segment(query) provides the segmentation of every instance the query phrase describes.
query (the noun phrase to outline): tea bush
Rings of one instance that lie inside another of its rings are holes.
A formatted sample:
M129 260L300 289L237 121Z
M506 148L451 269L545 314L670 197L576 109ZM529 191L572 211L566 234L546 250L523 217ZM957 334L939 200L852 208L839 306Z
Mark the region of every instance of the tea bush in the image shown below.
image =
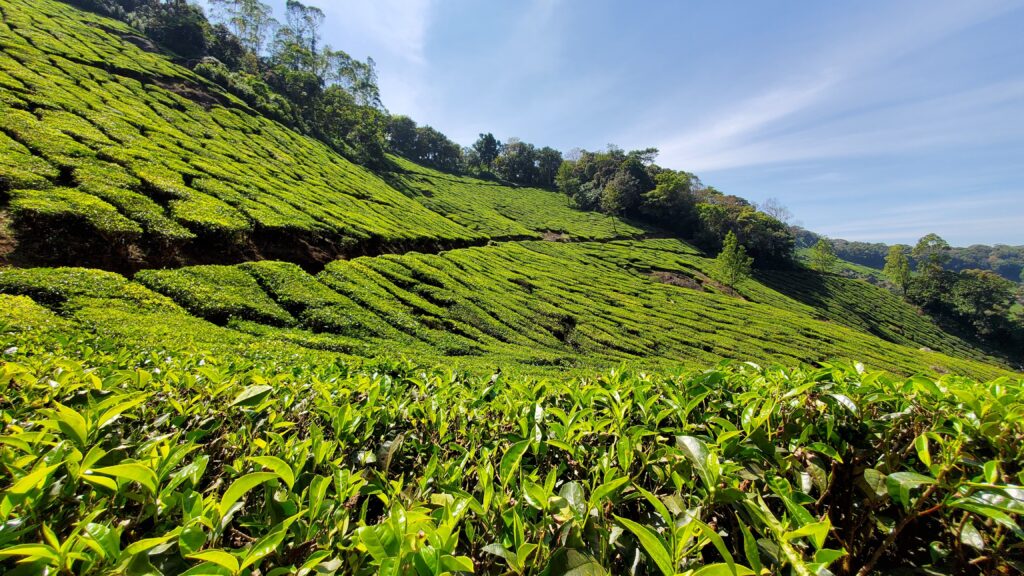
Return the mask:
M935 573L1008 573L1022 568L1022 386L1020 378L978 382L958 377L902 379L840 363L792 370L726 362L698 371L653 373L620 371L540 380L498 373L482 377L395 360L366 365L293 356L279 359L126 347L65 329L57 335L17 320L29 299L5 296L4 354L0 369L0 567L9 574L126 572L208 574L753 574L869 574L911 569Z

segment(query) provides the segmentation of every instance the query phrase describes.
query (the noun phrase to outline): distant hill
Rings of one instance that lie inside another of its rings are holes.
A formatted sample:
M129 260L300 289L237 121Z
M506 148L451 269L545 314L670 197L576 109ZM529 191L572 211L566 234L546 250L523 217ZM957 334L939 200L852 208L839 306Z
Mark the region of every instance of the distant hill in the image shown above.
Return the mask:
M949 251L950 259L945 268L957 272L969 269L990 270L1011 281L1021 282L1024 269L1024 246L999 245L994 246L980 245L973 245L966 247L954 247ZM884 267L885 259L890 246L883 243L873 243L835 239L830 239L839 258L848 262L879 270ZM797 248L810 248L821 236L806 230L801 230L797 235Z

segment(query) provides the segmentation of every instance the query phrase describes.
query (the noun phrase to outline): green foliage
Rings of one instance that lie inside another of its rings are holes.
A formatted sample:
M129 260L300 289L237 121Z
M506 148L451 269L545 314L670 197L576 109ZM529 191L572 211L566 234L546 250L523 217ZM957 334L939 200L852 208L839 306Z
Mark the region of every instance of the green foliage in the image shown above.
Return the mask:
M142 230L139 225L123 216L110 204L92 195L66 188L49 188L41 190L15 190L11 192L10 207L16 229L41 231L49 227L49 234L55 234L62 228L71 228L82 225L90 226L100 234L108 238L132 238L141 235Z
M82 298L93 299L121 299L131 302L134 306L145 309L153 308L178 309L171 300L152 291L115 273L83 268L38 268L32 269L10 268L0 268L0 293L29 296L37 302L60 308L70 301L74 301Z
M921 273L925 274L941 270L950 258L949 252L951 248L947 242L937 235L933 233L922 237L914 247L911 253L916 263L916 270Z
M693 372L655 374L617 370L575 378L534 379L499 374L483 377L396 361L366 367L293 355L285 361L125 348L83 334L12 330L11 319L28 299L6 297L4 337L13 345L0 364L5 427L0 435L0 467L4 474L0 518L15 529L0 532L0 568L14 574L61 570L78 574L136 571L218 574L311 570L320 573L594 573L736 574L894 571L913 567L935 573L957 573L964 565L995 573L1012 569L1021 541L1020 445L1023 380L1003 378L985 384L957 377L900 379L842 364L792 370L726 363Z
M1009 311L1015 300L1015 284L993 272L982 270L968 270L960 273L948 298L954 311L960 315L963 320L971 324L978 333L984 336L1003 335L1009 330Z
M216 323L222 324L233 318L253 320L273 325L285 325L293 323L294 319L263 292L256 280L242 269L228 266L207 265L171 270L145 270L136 275L137 280L153 290L169 296L191 312Z
M752 260L746 253L744 247L740 245L735 235L730 230L725 237L722 248L715 261L717 277L728 286L734 286L740 281L750 276Z
M340 252L350 245L377 246L406 242L467 242L480 237L422 206L326 146L256 112L237 97L158 53L133 44L133 30L113 20L89 14L52 0L12 0L4 4L5 26L0 27L0 41L6 47L0 57L0 73L12 81L0 83L4 131L0 136L0 191L12 196L18 234L59 242L59 230L76 223L85 237L91 232L100 239L114 237L137 244L137 251L158 260L167 244L179 248L195 237L242 247L254 235L292 243L284 249L301 249L305 240L319 243L318 248ZM348 113L325 100L320 125L350 133L380 125L352 117L333 125L325 119Z
M389 121L388 129L390 148L393 152L417 163L448 172L459 172L462 167L462 151L460 146L435 129L429 126L417 126L416 122L406 116L392 116Z
M534 188L512 188L466 176L455 176L438 172L392 156L392 160L401 171L393 173L393 185L407 191L426 207L471 230L497 240L523 238L540 238L546 232L560 234L572 239L593 239L640 236L644 231L635 225L617 218L592 212L582 212L569 206L564 196L555 192Z
M709 251L719 251L728 232L735 234L760 265L787 266L793 257L794 235L785 223L753 206L741 198L725 195L711 187L705 186L696 175L661 168L654 163L657 149L634 150L628 153L611 145L606 152L580 151L576 158L564 161L558 170L555 179L558 189L569 196L578 207L585 210L599 210L610 214L630 216L668 229L697 243Z
M428 254L370 257L332 263L315 278L291 263L275 262L143 271L136 278L151 290L114 274L82 271L72 275L57 269L10 270L0 274L0 292L31 295L108 337L155 346L194 339L206 346L233 351L256 338L285 350L301 348L368 357L400 353L488 370L496 364L536 372L630 363L649 367L714 363L726 357L765 363L817 363L831 359L858 357L871 364L900 374L949 372L988 378L1002 373L998 360L942 330L883 289L835 276L793 272L762 273L729 289L715 280L716 262L674 239L636 241L586 242L520 242ZM125 287L95 292L100 280ZM157 297L163 304L141 307L136 302ZM158 293L166 296L196 316L190 316ZM66 291L71 298L49 296L53 292ZM140 290L147 296L130 296L131 290Z
M828 239L821 238L812 249L810 257L812 267L819 272L832 272L838 263L838 258L835 253L831 243Z
M890 248L885 261L883 272L890 282L897 286L903 294L906 294L911 277L909 261L906 254L903 246L895 245Z

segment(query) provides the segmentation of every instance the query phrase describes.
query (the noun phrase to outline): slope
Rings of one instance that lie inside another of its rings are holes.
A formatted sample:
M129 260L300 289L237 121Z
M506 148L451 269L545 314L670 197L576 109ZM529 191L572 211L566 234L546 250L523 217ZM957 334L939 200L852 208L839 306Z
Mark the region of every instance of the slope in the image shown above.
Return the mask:
M340 255L370 253L403 248L466 245L484 238L414 202L366 169L356 166L324 146L252 111L244 103L161 54L142 49L131 28L51 0L2 0L0 31L0 200L6 207L19 249L7 258L12 261L70 263L130 268L179 262L236 261L260 257L323 262ZM65 236L57 241L56 228Z
M618 218L595 212L584 212L571 207L567 196L547 190L527 187L514 187L470 177L449 174L421 166L399 157L391 157L397 169L386 176L391 183L427 207L470 229L496 240L556 238L561 239L602 239L636 237L644 234L645 230Z
M898 344L856 329L873 319L831 309L831 318L753 280L740 283L738 293L715 284L707 275L711 263L682 242L671 240L639 240L598 243L517 242L431 254L410 253L332 262L315 278L293 264L266 261L232 266L201 266L139 272L133 282L113 273L76 269L9 269L0 271L0 292L28 296L107 337L147 346L250 345L255 337L272 349L275 343L365 357L402 353L422 359L442 359L466 367L582 367L614 365L623 361L645 366L702 365L728 358L767 364L819 363L836 358L854 359L900 374L948 372L986 377L1005 373L993 359L928 325L905 323L918 341L906 337ZM861 297L857 283L836 278L835 291ZM890 322L906 322L901 308L880 307ZM924 342L944 353L918 349Z
M582 366L631 362L696 365L731 357L763 363L819 362L836 357L856 358L899 373L950 371L982 375L998 373L998 361L972 345L947 334L884 291L835 277L798 272L768 273L729 290L711 281L711 261L682 241L650 238L647 231L623 220L573 209L562 194L445 174L393 157L395 169L379 176L254 111L164 55L140 48L130 28L52 1L0 0L4 21L0 31L0 105L5 116L0 129L0 191L16 244L6 261L18 264L61 263L139 273L133 279L84 269L13 269L0 271L0 292L26 295L94 331L128 342L182 347L266 344L364 356L392 353L457 359L465 365ZM315 277L303 272L345 255L405 253L332 262ZM158 270L163 266L254 261L269 258L282 260ZM500 244L437 252L497 240Z

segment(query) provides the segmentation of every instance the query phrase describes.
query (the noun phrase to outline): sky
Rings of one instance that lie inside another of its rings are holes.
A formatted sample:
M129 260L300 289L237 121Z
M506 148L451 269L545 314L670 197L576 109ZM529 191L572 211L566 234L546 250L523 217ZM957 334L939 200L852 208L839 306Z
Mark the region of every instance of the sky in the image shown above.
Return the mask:
M383 101L388 110L436 128L464 146L472 143L482 131L561 149L659 148L658 165L697 173L706 184L757 203L773 197L789 208L799 225L834 238L908 244L933 231L954 244L1024 244L1024 0L955 0L838 2L737 0L733 1L479 0L311 0L326 13L324 41L361 59L371 55L377 63ZM269 0L282 17L284 0Z

